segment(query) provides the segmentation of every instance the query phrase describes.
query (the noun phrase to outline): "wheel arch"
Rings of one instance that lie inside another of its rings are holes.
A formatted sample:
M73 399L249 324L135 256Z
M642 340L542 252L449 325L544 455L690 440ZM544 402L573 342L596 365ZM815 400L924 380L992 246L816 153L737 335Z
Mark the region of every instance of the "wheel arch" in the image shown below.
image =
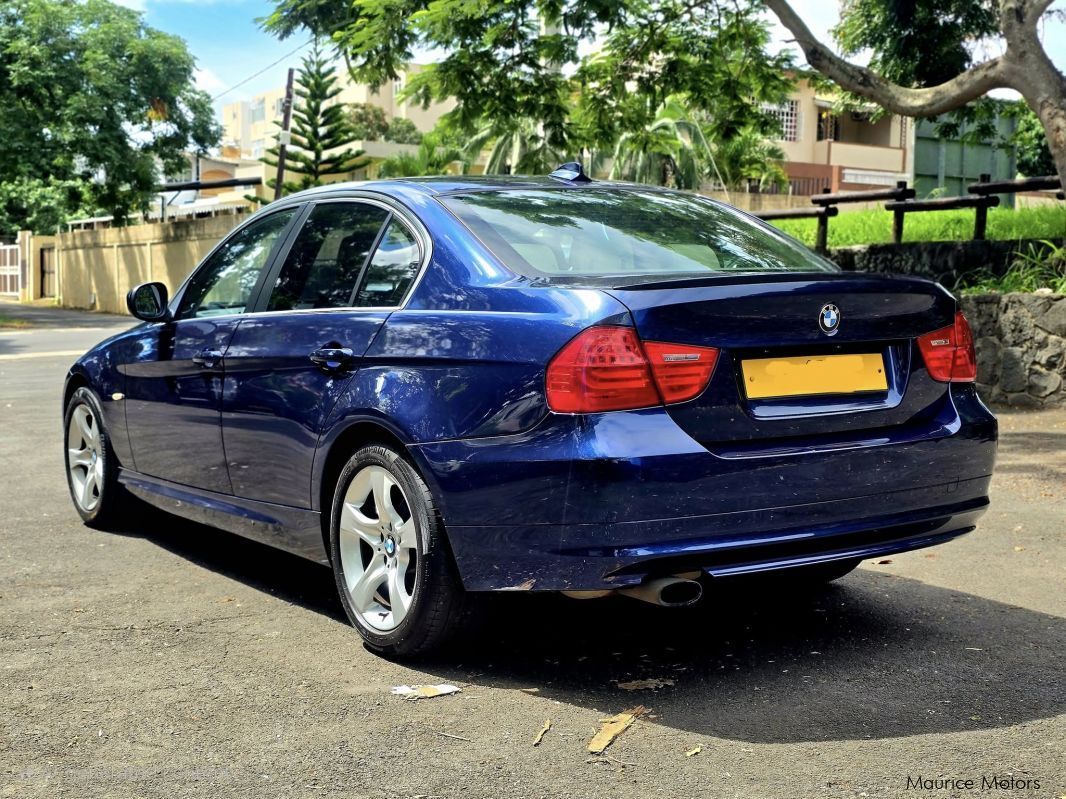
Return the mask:
M396 429L382 420L371 418L359 418L351 420L335 429L323 439L316 457L312 488L312 499L320 513L323 545L328 557L330 552L329 541L333 496L340 474L351 455L361 447L374 444L386 445L400 453L430 486L432 491L436 489L435 482Z

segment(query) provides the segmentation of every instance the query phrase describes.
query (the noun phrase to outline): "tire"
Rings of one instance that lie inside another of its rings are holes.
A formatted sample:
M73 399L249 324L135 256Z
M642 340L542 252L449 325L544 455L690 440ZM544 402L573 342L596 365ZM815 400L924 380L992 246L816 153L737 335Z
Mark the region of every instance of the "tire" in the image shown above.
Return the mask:
M85 524L96 529L112 529L118 519L125 494L118 482L118 465L103 418L100 402L90 388L80 387L73 394L67 406L64 418L64 460L69 491L76 509Z
M360 448L348 461L338 479L331 511L330 553L337 589L347 617L371 650L386 656L412 656L426 653L444 644L456 631L464 617L467 603L430 489L410 463L390 447L376 445ZM378 511L384 501L385 514Z
M861 559L850 559L848 560L840 560L789 569L784 572L785 578L789 581L797 584L815 586L831 582L846 576L857 568L861 562Z

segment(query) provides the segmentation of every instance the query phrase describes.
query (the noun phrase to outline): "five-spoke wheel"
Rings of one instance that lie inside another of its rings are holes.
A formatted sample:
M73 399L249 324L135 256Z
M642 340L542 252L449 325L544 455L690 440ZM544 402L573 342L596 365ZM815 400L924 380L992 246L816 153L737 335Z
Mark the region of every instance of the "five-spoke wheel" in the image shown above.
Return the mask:
M338 477L331 516L330 552L338 590L347 616L370 647L383 654L410 655L429 650L443 642L457 627L467 603L447 545L430 489L410 462L398 450L378 445L363 447L354 453Z
M84 386L74 391L68 403L65 419L65 457L69 489L77 511L87 524L100 527L108 526L114 519L121 497L117 480L117 464L114 459L99 400L91 390Z

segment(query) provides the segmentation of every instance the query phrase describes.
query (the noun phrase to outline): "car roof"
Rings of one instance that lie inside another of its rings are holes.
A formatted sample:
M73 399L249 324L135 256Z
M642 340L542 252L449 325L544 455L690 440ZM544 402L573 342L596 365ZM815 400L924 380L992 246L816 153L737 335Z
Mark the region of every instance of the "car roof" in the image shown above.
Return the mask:
M356 181L332 183L286 196L287 201L306 199L325 194L342 195L347 192L363 192L370 191L396 197L414 191L433 196L476 191L520 189L544 189L621 188L647 190L663 190L653 186L611 181L574 182L545 176L515 176L499 175L461 176L446 175L427 177L413 177L365 181Z

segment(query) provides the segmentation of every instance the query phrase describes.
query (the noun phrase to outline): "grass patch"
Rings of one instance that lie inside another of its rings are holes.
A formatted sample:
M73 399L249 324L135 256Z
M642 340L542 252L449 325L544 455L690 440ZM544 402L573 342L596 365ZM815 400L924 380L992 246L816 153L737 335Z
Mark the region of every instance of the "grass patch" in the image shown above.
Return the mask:
M1057 239L1066 237L1066 202L1058 205L1013 209L992 208L988 215L987 238L998 240L1037 239ZM840 215L829 220L828 247L837 247L892 242L892 214L882 208L850 212L842 211ZM903 238L905 242L972 240L975 213L973 209L952 210L912 213L906 215ZM811 247L815 243L816 219L800 219L796 220L775 220L770 223Z
M30 327L31 323L26 320L0 315L0 329L20 329Z
M1058 246L1050 241L1044 241L1041 246L1030 243L1027 249L1016 254L1008 270L1002 276L996 276L982 270L966 277L958 288L964 294L1024 292L1033 292L1039 289L1048 289L1058 294L1066 294L1066 246Z

